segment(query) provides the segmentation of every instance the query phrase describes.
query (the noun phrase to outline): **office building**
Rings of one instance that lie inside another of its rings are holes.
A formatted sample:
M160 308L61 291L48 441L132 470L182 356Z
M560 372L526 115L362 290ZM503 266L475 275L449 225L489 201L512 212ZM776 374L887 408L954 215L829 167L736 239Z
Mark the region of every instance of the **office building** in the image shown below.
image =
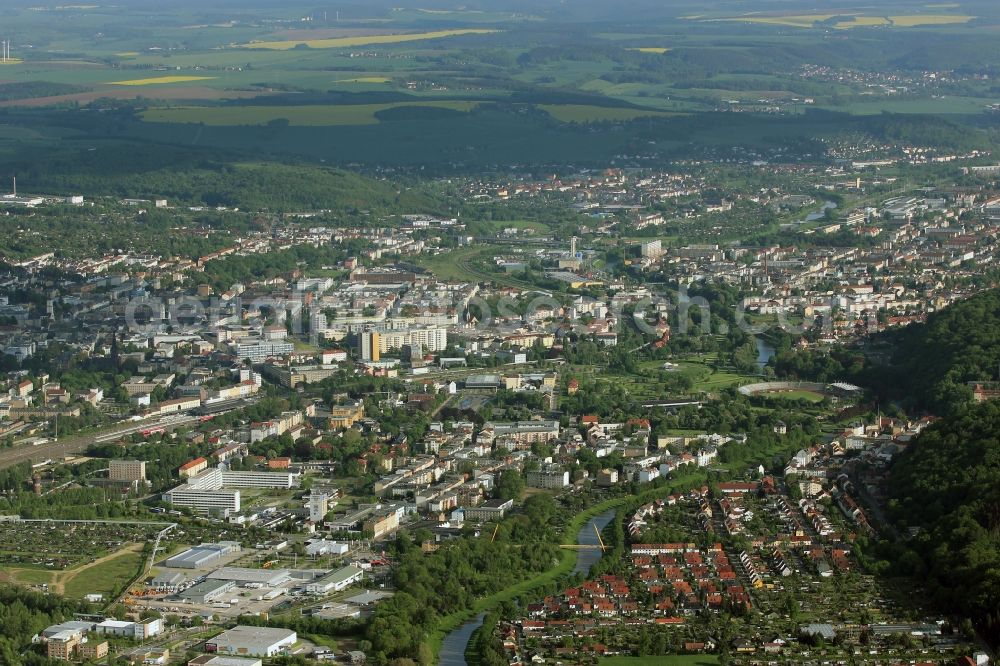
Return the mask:
M210 490L190 489L184 484L174 489L166 492L162 496L163 500L175 507L183 507L190 508L199 514L216 515L227 517L231 513L240 512L240 490Z
M78 653L80 658L85 661L92 661L105 658L109 650L109 646L107 641L89 641L79 645Z
M109 464L109 477L111 481L133 482L146 480L146 465L145 461L126 460L111 460Z
M375 331L363 332L359 334L359 352L362 360L371 361L376 361L380 360L381 346L381 336L379 332Z
M318 492L313 490L308 499L309 520L315 523L322 522L329 511L329 495L322 492Z
M75 653L83 638L79 632L65 631L48 638L46 649L48 659L68 661L74 658Z
M284 340L255 340L253 341L241 341L230 345L232 353L241 360L249 360L253 362L261 362L269 358L285 356L294 352L294 345Z

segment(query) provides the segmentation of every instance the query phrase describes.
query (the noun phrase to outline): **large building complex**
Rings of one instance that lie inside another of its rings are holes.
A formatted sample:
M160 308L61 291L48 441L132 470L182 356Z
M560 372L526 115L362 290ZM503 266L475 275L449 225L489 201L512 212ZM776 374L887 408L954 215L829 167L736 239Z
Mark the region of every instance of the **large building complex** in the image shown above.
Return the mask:
M185 484L166 492L162 496L164 502L176 507L189 508L200 514L215 515L226 517L230 514L240 511L240 490L213 490L193 489Z
M191 508L199 513L226 516L240 510L240 492L232 488L291 488L298 484L298 475L290 473L247 471L230 471L219 468L211 468L188 478L187 482L163 494L163 500L171 505Z
M186 550L165 560L164 564L168 567L190 569L200 568L212 563L224 556L224 555L241 551L240 543L227 541L216 543L203 543Z
M286 629L238 625L205 642L205 652L229 655L245 655L265 657L270 657L281 653L296 643L297 639L296 632Z
M341 569L332 572L322 577L307 584L305 589L308 594L320 595L343 590L361 580L363 573L362 569L354 565L350 565Z

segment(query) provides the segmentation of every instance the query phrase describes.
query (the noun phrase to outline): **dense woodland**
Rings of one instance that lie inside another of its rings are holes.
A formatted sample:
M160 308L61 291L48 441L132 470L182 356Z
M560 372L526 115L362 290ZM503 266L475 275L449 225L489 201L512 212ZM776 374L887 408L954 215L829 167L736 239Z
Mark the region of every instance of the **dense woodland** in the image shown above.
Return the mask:
M476 600L516 584L552 567L559 557L554 521L557 512L552 497L537 494L526 501L522 512L504 520L494 540L487 536L456 540L427 555L418 546L430 533L401 534L393 546L398 563L393 574L397 594L378 605L366 632L366 647L371 647L371 659L378 664L394 658L411 658L425 665L433 662L433 654L428 641L429 633L440 617L470 609Z
M32 637L50 625L73 617L74 613L88 610L84 606L56 595L45 595L16 586L0 585L0 664L7 666L46 666L53 664L66 663L50 660L28 648Z
M935 600L961 617L970 617L994 645L1000 643L1000 403L987 402L943 419L925 431L895 464L891 479L890 513L904 536L912 527L917 535L900 543L894 559L902 572L926 581Z
M1000 367L1000 290L994 289L978 294L930 315L927 322L887 332L871 340L869 353L847 349L793 351L788 348L788 340L779 341L779 354L774 361L778 377L824 381L848 380L856 382L872 389L884 400L897 402L905 408L941 415L956 413L972 400L972 389L966 383L996 381Z

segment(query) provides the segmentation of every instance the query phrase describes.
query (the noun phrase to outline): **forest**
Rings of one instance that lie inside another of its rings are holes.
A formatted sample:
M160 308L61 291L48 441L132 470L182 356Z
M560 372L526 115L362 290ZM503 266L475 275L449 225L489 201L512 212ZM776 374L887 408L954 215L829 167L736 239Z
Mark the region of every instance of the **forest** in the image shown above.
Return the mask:
M1000 367L1000 290L992 289L975 295L930 315L926 322L882 333L871 340L868 354L856 349L812 349L797 351L788 349L788 339L777 339L779 352L775 360L775 370L778 377L820 381L851 381L871 389L884 401L897 403L903 409L941 415L956 414L972 401L973 394L969 382L997 381Z
M371 660L379 664L395 658L413 659L422 664L431 664L434 656L426 639L440 617L470 609L478 599L504 589L552 567L559 557L554 537L557 512L551 496L535 495L526 500L522 512L503 521L494 541L487 537L456 539L430 554L422 553L420 545L430 533L400 534L393 547L398 566L394 569L394 584L399 592L378 606L367 628L365 646L371 649Z
M2 585L0 589L0 664L7 666L46 666L52 664L66 663L50 660L27 648L33 636L48 626L72 618L74 613L88 610L85 606L57 595L45 595L16 586Z
M900 532L916 534L898 545L894 559L901 573L925 580L935 601L961 617L969 618L993 645L1000 644L1000 404L992 401L958 411L928 428L899 458L891 473L889 510Z

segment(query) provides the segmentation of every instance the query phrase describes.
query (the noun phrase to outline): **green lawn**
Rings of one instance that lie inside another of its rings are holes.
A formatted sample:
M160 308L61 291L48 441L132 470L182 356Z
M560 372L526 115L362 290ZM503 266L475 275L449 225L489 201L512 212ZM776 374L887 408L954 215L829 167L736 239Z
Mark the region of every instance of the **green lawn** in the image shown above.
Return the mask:
M717 657L713 655L667 655L663 656L629 657L618 656L602 658L598 661L599 666L715 666L719 663Z
M793 390L793 391L769 393L761 394L770 399L778 401L783 400L791 401L806 400L813 403L820 403L825 397L813 391L801 390Z
M27 568L20 568L16 569L10 569L8 572L17 582L25 584L51 584L53 573L51 570L47 570Z
M111 597L132 579L138 572L143 560L142 554L137 552L128 552L97 566L84 570L66 582L65 587L66 596L72 598L79 598L91 593L101 593L107 598Z

